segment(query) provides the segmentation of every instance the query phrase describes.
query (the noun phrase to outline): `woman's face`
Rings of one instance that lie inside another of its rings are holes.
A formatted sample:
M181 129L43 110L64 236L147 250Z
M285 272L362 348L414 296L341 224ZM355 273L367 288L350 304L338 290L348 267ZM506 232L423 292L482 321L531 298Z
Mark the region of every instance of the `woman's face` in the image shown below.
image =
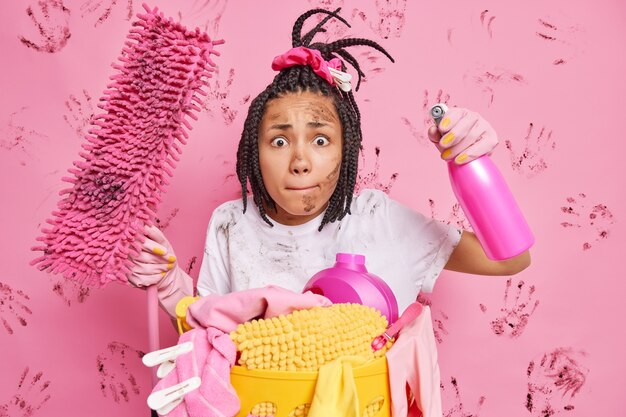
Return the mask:
M295 225L304 223L320 214L325 208L336 187L340 172L342 157L342 128L338 113L331 98L312 92L289 93L268 102L259 129L259 162L265 188L278 207L276 213L266 207L268 216L280 224Z

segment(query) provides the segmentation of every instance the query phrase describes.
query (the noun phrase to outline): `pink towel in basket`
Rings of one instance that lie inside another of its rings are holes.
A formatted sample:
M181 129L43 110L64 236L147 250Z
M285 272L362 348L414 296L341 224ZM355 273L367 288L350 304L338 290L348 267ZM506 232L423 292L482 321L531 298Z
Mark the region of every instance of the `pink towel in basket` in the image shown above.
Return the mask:
M227 333L236 329L237 325L258 317L268 318L290 313L296 310L329 305L333 304L326 298L312 293L299 294L276 286L268 286L222 295L210 295L195 302L189 307L186 321L195 328L179 337L178 345L189 341L193 343L193 351L180 355L176 360L176 368L156 385L153 392L159 391L196 376L201 377L201 384L199 388L186 394L183 402L174 408L167 416L172 417L232 417L239 412L240 402L235 391L230 382L230 371L236 360L236 347Z
M186 318L187 323L194 328L205 327L213 327L228 333L235 330L238 324L257 318L269 318L284 314L289 314L295 310L306 309L321 306L328 306L332 304L327 298L310 292L299 294L277 286L269 285L269 286L230 293L225 295L209 295L200 299L189 306Z
M193 329L180 337L179 344L191 341L195 348L190 352L179 356L176 361L176 368L161 380L153 390L157 391L172 386L195 376L201 377L202 382L199 388L186 394L183 402L173 409L167 416L172 417L233 417L240 410L240 401L230 382L230 369L234 365L236 357L236 348L228 334L213 328Z

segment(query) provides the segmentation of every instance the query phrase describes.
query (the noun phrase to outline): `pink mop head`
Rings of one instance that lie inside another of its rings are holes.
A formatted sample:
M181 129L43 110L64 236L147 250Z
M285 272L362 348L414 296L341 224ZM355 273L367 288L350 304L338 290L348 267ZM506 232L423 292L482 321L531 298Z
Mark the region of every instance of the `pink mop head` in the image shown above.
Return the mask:
M72 163L76 167L68 170L74 176L62 178L73 186L60 192L63 198L49 223L52 229L42 229L43 235L36 239L44 244L33 248L44 253L30 264L84 284L101 286L111 281L127 282L130 265L129 254L139 253L144 226L153 224L158 204L181 150L180 144L185 144L191 126L186 117L198 120L193 111L200 111L198 94L207 95L202 89L214 70L210 55L220 55L212 48L224 41L213 41L198 29L191 31L144 4L145 14L140 14L129 33L118 64L112 66L119 72L109 78L113 81L104 92L99 107L106 112L95 117L94 126L87 137L88 143L82 145L85 151L79 153L83 160Z

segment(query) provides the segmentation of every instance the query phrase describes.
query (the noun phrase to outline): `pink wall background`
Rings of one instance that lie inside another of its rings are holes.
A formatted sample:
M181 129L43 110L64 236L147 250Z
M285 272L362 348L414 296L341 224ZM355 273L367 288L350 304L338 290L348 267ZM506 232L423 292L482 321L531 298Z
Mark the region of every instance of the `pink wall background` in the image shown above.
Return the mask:
M291 24L300 13L313 6L341 7L353 25L352 35L363 35L382 43L398 61L395 65L364 49L355 51L370 76L357 96L363 114L365 138L360 186L382 188L393 197L429 215L464 227L467 223L455 205L444 165L425 137L428 107L439 100L473 109L487 117L501 137L501 144L492 157L502 170L537 236L532 266L516 277L478 277L444 272L427 301L431 302L439 345L445 416L612 416L624 416L626 376L623 292L626 288L620 260L624 250L625 176L621 165L626 148L620 134L626 95L624 47L626 7L616 0L499 2L490 0L434 2L330 0L292 1L154 0L150 2L189 26L205 26L211 35L225 38L216 79L160 209L159 220L184 268L197 277L206 225L215 205L237 196L234 156L247 104L272 78L270 60L290 47ZM97 291L37 271L27 263L37 255L29 250L65 185L59 180L77 157L87 127L130 25L129 17L140 10L139 0L24 0L0 5L0 32L4 63L0 71L0 181L2 193L0 253L5 254L0 279L0 416L149 415L144 402L150 390L149 372L140 363L140 354L147 349L145 293L116 284ZM162 346L173 344L177 337L166 320L162 320Z

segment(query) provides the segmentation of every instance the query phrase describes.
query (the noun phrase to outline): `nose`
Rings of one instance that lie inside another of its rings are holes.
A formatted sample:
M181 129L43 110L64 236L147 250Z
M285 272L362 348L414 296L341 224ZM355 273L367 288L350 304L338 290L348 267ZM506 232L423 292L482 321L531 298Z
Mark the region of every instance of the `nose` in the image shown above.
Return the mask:
M292 158L290 165L290 170L292 174L299 175L304 175L309 173L311 169L311 165L310 160L302 149L296 149Z

